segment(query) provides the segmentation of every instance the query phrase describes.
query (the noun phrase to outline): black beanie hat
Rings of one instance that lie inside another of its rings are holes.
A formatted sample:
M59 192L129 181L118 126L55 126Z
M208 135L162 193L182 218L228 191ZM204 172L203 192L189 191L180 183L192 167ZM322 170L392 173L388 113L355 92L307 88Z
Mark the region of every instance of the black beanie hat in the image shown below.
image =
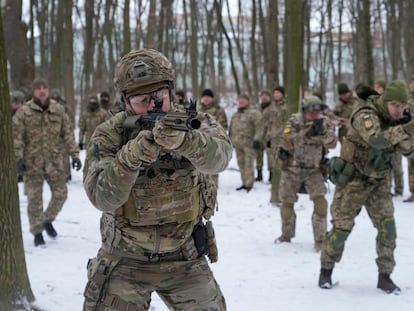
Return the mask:
M273 89L273 93L275 91L279 91L280 92L284 95L285 95L285 91L283 86L277 86Z
M346 93L351 92L351 91L347 85L346 83L339 83L338 86L338 94L341 95Z
M214 94L212 90L210 89L207 89L203 90L201 97L202 95L202 97L207 96L214 98Z

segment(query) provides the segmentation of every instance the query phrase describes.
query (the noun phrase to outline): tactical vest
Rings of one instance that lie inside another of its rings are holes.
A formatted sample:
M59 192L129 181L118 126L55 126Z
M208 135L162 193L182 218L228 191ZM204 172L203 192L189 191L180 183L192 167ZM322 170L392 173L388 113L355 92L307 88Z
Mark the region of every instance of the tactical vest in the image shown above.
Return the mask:
M370 97L364 104L355 109L350 118L350 125L346 136L343 141L341 149L341 157L346 161L354 164L358 172L364 176L375 178L383 178L388 176L392 167L392 156L395 151L394 148L389 148L380 150L370 147L368 143L364 141L357 131L352 125L355 115L364 110L368 110L375 111L379 118L382 129L387 129L390 125L388 121L378 113L378 109L376 106L376 99L379 97Z
M194 229L202 216L209 218L215 210L216 188L211 189L211 185L206 177L193 167L189 160L170 152L163 152L157 161L147 166L142 167L128 198L127 202L113 213L104 213L101 220L103 247L106 251L122 256L140 258L148 253L155 254L170 253L184 248L186 243L192 243L191 237ZM123 144L137 136L141 129L125 129L121 132L123 136Z

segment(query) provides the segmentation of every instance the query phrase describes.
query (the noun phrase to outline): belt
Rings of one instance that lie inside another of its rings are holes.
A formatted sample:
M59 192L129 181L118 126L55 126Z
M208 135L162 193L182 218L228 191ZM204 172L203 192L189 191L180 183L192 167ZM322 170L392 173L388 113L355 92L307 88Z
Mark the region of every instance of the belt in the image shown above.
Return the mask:
M123 261L128 260L135 260L144 263L170 262L173 261L181 261L185 260L185 259L181 251L182 250L178 250L173 252L157 253L145 252L142 254L134 254L122 252L116 249L114 249L111 253L116 256L121 257Z

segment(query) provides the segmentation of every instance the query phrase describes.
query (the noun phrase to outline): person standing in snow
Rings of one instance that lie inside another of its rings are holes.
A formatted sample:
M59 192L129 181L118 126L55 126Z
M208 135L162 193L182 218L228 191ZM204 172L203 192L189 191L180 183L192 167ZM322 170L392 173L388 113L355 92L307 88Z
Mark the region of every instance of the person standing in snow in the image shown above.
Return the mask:
M321 112L323 107L320 99L315 96L308 96L303 99L302 108L302 112L293 114L288 121L284 129L281 139L279 151L279 161L281 162L282 172L280 183L280 193L281 205L280 212L282 223L282 233L280 237L276 239L275 243L286 242L290 242L295 235L296 219L296 215L294 209L294 204L298 199L297 192L298 194L303 186L313 202L314 210L312 217L312 224L314 236L314 247L316 251L320 251L322 243L325 237L327 229L327 203L325 196L327 190L324 182L325 180L321 171L321 164L325 156L326 150L335 148L337 140L333 129L329 127L327 119L321 116Z
M230 140L222 126L207 113L198 113L196 117L200 123L199 129L177 130L158 118L153 127L144 126L156 107L164 112L175 110L172 103L175 73L171 63L164 55L153 49L132 50L120 59L115 69L114 84L126 106L126 110L118 113L97 127L88 145L84 176L85 191L95 207L103 212L101 219L102 246L97 256L88 262L88 281L85 291L84 311L101 310L149 310L152 292L157 292L170 310L226 310L225 300L209 266L205 254L213 262L217 261L214 233L210 219L216 207L215 197L208 189L205 174L216 174L224 170L231 158L233 149Z
M391 280L390 276L395 266L394 252L396 245L396 226L394 216L394 210L390 188L390 177L392 166L392 156L397 151L408 157L414 157L414 121L406 113L408 94L406 83L400 80L395 80L388 84L383 95L371 95L363 98L359 95L364 101L351 114L347 135L343 139L340 157L335 157L331 159L329 164L330 178L336 185L334 197L331 207L332 222L333 226L325 239L321 257L321 268L319 278L319 287L326 289L332 288L332 274L335 263L340 261L345 247L345 243L355 224L354 220L360 212L363 205L367 210L368 214L377 230L376 242L378 274L378 288L388 293L399 292L400 288ZM377 93L372 89L372 94Z

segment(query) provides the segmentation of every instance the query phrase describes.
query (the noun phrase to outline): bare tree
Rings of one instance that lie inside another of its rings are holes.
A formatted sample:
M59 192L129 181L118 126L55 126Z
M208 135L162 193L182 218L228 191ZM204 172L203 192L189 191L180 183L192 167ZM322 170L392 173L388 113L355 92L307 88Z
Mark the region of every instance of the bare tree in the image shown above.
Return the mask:
M0 256L0 310L4 311L25 310L33 310L32 305L34 298L27 273L22 237L20 216L16 166L12 133L9 92L7 71L5 45L3 34L2 14L0 12L0 92L1 96L0 113L0 143L2 147L2 155L0 161L0 185L0 227L2 234L0 241L0 247L1 251Z

